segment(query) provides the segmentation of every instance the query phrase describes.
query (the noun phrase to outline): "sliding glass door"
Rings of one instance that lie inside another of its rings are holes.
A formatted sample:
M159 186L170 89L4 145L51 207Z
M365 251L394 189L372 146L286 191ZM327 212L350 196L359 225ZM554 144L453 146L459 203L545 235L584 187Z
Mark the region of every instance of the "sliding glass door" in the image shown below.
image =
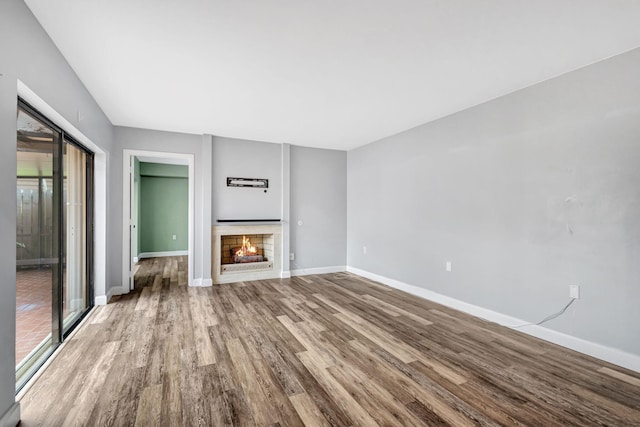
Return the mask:
M24 384L87 312L92 304L92 235L93 155L25 102L19 101L17 116L17 199L16 248L16 389L21 388Z

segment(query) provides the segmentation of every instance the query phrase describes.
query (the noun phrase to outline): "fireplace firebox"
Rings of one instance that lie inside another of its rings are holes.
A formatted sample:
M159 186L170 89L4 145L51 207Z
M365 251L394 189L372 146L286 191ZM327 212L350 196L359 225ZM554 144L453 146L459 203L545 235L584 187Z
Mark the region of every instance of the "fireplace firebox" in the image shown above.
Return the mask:
M253 234L249 235L229 235L221 236L221 264L222 272L227 272L254 271L272 268L273 250L273 234Z

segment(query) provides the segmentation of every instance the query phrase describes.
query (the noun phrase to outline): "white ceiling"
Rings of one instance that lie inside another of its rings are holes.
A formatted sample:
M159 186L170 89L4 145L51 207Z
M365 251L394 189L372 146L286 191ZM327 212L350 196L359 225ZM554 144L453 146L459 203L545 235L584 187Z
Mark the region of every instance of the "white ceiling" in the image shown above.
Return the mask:
M114 125L223 136L338 149L354 148L628 50L640 46L640 1L632 0L202 0L58 0L24 0Z

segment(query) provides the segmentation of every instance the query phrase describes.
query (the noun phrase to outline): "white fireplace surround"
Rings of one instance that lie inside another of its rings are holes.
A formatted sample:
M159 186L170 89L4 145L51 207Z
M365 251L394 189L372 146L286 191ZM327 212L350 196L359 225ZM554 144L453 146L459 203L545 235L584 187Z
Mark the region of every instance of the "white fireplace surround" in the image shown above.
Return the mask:
M212 227L212 278L214 284L228 283L252 280L257 280L278 278L282 278L282 226L279 224L259 225L249 224L236 224L232 225L218 225ZM222 271L222 236L237 235L260 235L273 235L273 259L271 268L258 271Z

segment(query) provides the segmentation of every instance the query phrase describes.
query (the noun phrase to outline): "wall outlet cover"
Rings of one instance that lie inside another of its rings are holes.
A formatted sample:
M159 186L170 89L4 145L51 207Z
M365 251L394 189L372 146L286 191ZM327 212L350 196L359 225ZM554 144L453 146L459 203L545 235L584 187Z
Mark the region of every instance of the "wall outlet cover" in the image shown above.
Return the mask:
M569 285L569 295L571 298L578 299L580 298L580 286L578 285Z

